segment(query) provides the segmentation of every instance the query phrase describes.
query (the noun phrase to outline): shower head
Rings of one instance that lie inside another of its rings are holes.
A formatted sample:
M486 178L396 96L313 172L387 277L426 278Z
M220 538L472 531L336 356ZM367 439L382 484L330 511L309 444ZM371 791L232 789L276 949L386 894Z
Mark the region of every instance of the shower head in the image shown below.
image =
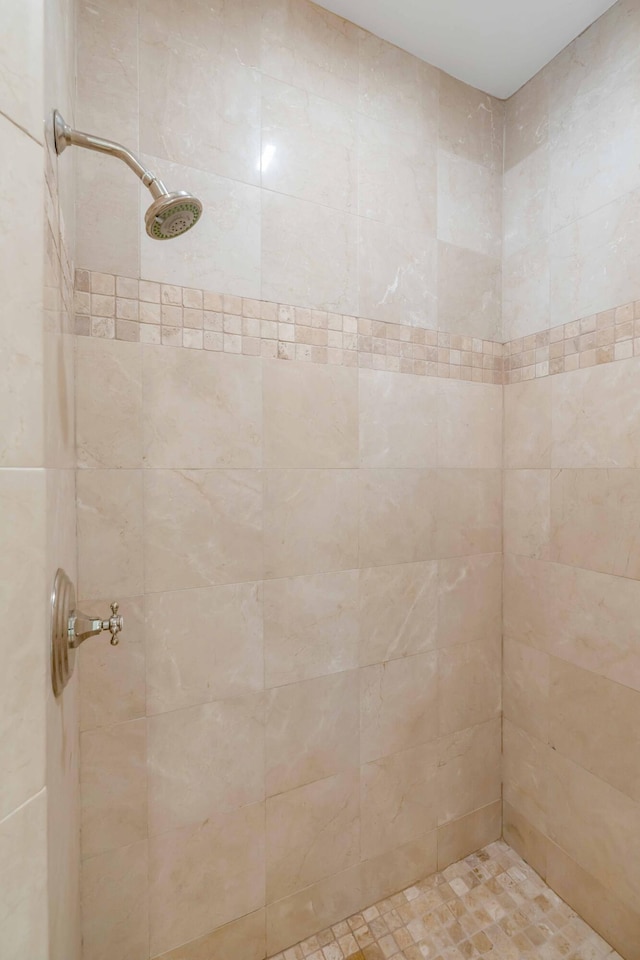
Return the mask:
M126 163L135 173L152 194L154 201L145 214L146 229L149 236L158 240L170 239L182 235L197 223L202 213L202 203L194 196L184 191L169 192L159 178L144 166L134 154L121 144L107 140L72 129L64 120L59 111L55 110L53 116L53 128L56 153L60 155L69 146L73 145L114 156Z
M150 237L161 240L170 239L181 235L193 227L200 217L202 212L202 203L193 195L184 191L175 191L159 197L151 205L145 213L145 223L147 232Z

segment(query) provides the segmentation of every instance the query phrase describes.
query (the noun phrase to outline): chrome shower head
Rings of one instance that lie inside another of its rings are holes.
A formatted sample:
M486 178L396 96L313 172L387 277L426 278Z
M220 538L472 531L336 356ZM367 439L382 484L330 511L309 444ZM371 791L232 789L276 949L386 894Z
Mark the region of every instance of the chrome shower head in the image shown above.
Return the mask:
M150 237L161 240L171 239L183 234L192 228L198 221L202 213L202 203L193 195L184 191L175 191L159 197L153 202L146 212L145 217L145 223L147 232Z
M116 157L128 165L150 191L154 199L145 216L145 222L148 235L153 238L162 240L180 236L197 223L202 213L202 204L195 196L183 191L169 192L161 181L152 171L148 170L132 152L120 144L72 129L64 120L59 111L55 110L53 116L53 133L56 152L59 156L69 146L78 146Z

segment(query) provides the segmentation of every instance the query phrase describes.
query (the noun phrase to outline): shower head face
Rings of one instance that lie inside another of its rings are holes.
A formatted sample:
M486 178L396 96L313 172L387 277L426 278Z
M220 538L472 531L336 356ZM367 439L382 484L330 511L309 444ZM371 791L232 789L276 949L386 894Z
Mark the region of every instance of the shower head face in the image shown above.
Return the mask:
M176 191L161 197L154 201L145 214L145 224L148 235L154 239L165 240L180 236L192 228L200 219L202 212L202 203L194 196L184 191Z

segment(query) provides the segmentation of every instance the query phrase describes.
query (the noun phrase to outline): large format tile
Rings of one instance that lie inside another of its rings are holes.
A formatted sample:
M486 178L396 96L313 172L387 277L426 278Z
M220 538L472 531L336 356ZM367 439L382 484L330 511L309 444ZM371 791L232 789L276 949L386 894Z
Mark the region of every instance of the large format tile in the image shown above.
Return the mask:
M498 638L502 630L502 558L500 554L491 554L440 560L438 564L438 588L437 643L439 647Z
M47 891L47 794L43 790L0 822L0 940L5 960L21 960L25 957L42 960L48 957Z
M502 389L495 385L441 379L437 381L438 389L438 465L445 468L454 467L498 468L502 466Z
M552 422L552 397L551 392L557 382L565 379L545 377L506 386L504 390L504 468L542 468L551 466Z
M501 292L501 260L495 256L491 256L448 243L438 241L438 329L454 334L467 335L472 332L475 337L491 340L499 340L501 336L502 297Z
M84 861L82 868L82 925L83 955L89 960L147 960L149 953L148 914L148 857L147 840L104 853Z
M360 571L359 590L360 623L359 628L359 665L373 664L424 652L435 646L437 623L437 564L434 560L364 569Z
M437 482L436 552L438 557L457 557L470 555L496 553L502 549L502 534L501 471L496 469L443 469L438 471Z
M501 172L456 154L440 150L438 154L438 240L494 257L501 257L502 200L501 189Z
M358 479L359 487L359 541L360 563L362 567L387 565L433 559L436 555L435 518L436 471L430 470L405 469L360 470Z
M438 825L443 825L471 814L499 800L501 795L501 758L502 734L500 717L488 721L443 737L438 744L437 795L437 807Z
M446 74L440 73L440 116L439 137L441 149L497 170L501 168L503 147L504 103Z
M360 466L372 468L424 468L437 466L438 412L439 382L433 378L403 375L384 371L360 369L358 383Z
M438 650L438 691L439 733L444 735L476 725L500 715L501 707L501 647L499 637L494 636L478 642L444 647Z

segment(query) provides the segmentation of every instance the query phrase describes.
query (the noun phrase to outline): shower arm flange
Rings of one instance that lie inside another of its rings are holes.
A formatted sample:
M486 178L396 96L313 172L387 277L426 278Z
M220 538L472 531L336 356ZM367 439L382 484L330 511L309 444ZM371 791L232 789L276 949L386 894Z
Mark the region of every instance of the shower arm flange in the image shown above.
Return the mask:
M116 157L129 166L147 188L155 199L168 195L168 191L162 181L151 171L146 168L133 153L121 144L91 135L71 128L65 121L59 111L54 110L54 136L56 153L60 155L69 146L77 146Z

